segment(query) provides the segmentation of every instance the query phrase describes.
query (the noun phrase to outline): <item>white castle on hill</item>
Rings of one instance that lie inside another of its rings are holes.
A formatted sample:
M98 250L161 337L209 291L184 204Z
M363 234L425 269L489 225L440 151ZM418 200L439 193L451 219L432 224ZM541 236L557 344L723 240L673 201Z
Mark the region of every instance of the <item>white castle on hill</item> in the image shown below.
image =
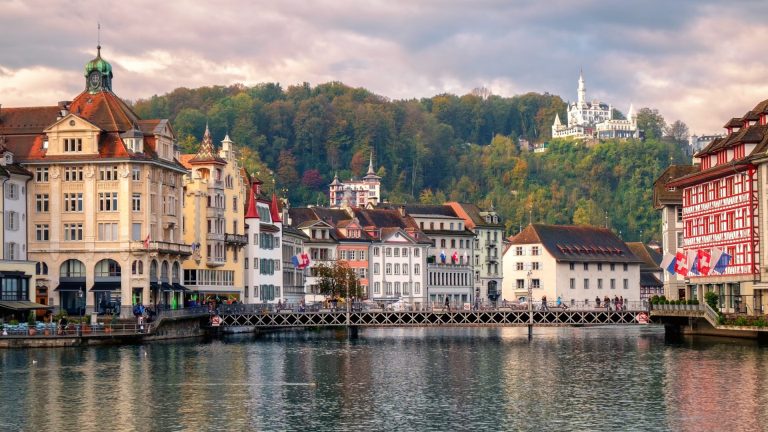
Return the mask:
M567 125L563 125L558 114L555 119L552 128L552 138L559 138L570 137L583 139L596 138L604 139L615 138L638 138L639 134L636 121L636 114L632 105L630 105L626 120L614 119L612 106L598 101L587 102L586 97L586 90L583 75L580 71L578 86L578 98L576 102L569 104L568 111Z

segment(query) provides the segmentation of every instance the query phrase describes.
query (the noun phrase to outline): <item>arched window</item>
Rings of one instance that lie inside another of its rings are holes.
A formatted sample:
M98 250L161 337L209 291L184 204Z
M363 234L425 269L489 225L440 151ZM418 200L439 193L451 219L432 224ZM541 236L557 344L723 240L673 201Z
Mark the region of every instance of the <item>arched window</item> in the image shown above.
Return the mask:
M180 281L180 266L179 262L175 262L173 263L172 272L172 282L177 283L181 282Z
M166 281L168 281L169 270L169 266L168 261L163 261L161 267L161 280Z
M84 264L80 261L75 259L70 259L64 262L63 262L60 268L60 277L85 277L85 268Z
M121 268L119 264L115 261L111 259L105 259L98 262L95 267L95 277L117 277L121 276Z
M158 263L156 260L152 260L151 264L150 265L150 272L149 270L150 279L154 281L157 280L158 270Z
M233 178L231 175L227 175L226 178L225 182L226 188L230 188L229 189L233 188Z
M48 275L48 267L46 263L42 262L37 262L36 265L36 275Z
M143 266L143 261L139 260L135 260L132 264L132 274L135 275L142 275L144 271Z

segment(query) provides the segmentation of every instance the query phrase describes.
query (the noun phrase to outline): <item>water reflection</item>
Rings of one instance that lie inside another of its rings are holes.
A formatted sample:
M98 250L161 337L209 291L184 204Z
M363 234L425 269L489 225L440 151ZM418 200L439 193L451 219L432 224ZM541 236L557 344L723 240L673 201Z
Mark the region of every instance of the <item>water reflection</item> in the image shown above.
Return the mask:
M768 419L765 412L766 350L750 342L696 339L668 345L657 328L627 328L593 328L536 329L533 341L528 343L525 329L365 329L357 340L348 340L344 331L292 332L240 337L202 343L174 343L116 347L0 351L0 397L3 402L0 430L190 430L213 429L242 430L419 429L535 430L556 429L599 430L760 430Z

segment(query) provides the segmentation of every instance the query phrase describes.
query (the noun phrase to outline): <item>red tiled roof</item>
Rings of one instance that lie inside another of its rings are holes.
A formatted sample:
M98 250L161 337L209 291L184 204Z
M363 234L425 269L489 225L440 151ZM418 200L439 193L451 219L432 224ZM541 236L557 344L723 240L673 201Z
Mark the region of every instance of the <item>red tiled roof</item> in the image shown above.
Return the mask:
M59 106L42 106L40 107L22 107L14 108L0 107L0 133L4 135L9 135L38 134L48 126L55 122L60 112Z
M124 132L132 128L139 125L140 119L132 110L129 106L113 93L109 91L102 91L94 94L84 91L74 99L70 107L70 112L75 114L87 120L107 132Z
M193 154L182 154L181 153L179 162L185 167L188 169L192 169L192 164L189 163L190 160L196 156Z

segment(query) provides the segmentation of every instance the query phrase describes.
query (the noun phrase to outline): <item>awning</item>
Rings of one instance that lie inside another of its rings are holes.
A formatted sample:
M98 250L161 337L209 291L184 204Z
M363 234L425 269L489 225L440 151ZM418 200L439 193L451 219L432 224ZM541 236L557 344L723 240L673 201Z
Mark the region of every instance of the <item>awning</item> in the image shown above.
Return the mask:
M90 290L91 292L104 291L113 291L120 290L122 284L118 281L110 281L108 282L105 281L101 282L95 282L93 286Z
M29 301L0 301L0 308L4 308L14 310L25 310L48 309L52 307Z
M173 286L169 283L165 282L162 282L161 285L161 289L164 291L172 291L174 290Z
M60 282L59 286L53 291L61 291L65 292L70 291L84 291L85 281L84 279L82 282Z
M150 289L158 289L159 287L159 283L155 281L151 281L150 284Z
M179 291L189 291L186 287L178 283L173 283L172 285L174 290Z

